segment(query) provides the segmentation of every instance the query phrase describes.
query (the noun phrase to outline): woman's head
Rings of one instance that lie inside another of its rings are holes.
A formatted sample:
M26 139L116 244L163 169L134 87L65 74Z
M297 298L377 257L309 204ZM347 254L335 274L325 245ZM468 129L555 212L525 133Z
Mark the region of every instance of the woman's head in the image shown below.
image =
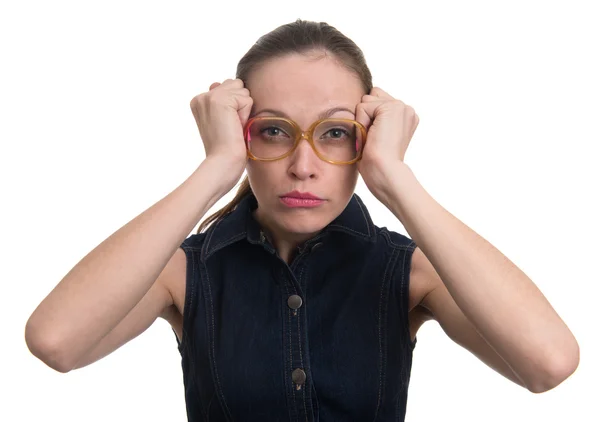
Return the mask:
M259 161L249 160L246 168L251 189L257 199L258 207L255 216L262 226L280 243L283 237L291 244L298 243L314 235L341 213L350 199L356 185L358 174L356 165L336 165L322 160L317 156L308 142L301 142L292 154L277 161ZM354 119L355 104L360 104L363 93L362 84L355 74L339 64L336 58L318 53L291 53L285 56L269 60L250 74L246 84L254 101L251 116L285 116L296 122L304 131L319 119L319 115L333 108L346 108L331 114L331 118ZM311 193L324 200L319 206L312 208L301 207L291 208L282 202L281 197L292 191Z
M369 93L372 87L371 75L361 51L350 39L328 24L299 20L277 28L259 39L239 62L236 77L244 81L254 101L251 116L273 116L273 113L260 113L265 109L279 110L305 130L315 121L322 112L334 107L343 107L351 111L337 111L329 117L353 119L356 105L361 102L362 95ZM323 228L342 212L350 199L355 187L358 175L356 165L337 165L320 160L307 142L302 141L292 155L281 160L268 162L249 160L247 167L248 177L244 179L233 201L201 224L198 233L211 223L231 211L243 196L252 191L257 198L258 206L255 216L276 237L285 236L291 241L302 241ZM282 204L279 197L292 190L312 193L326 200L321 206L314 208L288 208Z

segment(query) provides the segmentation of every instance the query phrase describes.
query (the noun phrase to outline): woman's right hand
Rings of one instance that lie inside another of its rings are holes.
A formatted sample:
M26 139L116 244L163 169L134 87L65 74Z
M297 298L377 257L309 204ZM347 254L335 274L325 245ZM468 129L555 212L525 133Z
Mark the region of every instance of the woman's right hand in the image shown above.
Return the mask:
M249 90L245 88L242 79L226 79L222 84L218 82L211 84L209 91L196 96L190 101L190 106L200 133L205 148L206 158L220 160L227 164L231 172L230 176L237 182L244 171L247 159L247 155L243 133L243 128L248 119L253 103Z

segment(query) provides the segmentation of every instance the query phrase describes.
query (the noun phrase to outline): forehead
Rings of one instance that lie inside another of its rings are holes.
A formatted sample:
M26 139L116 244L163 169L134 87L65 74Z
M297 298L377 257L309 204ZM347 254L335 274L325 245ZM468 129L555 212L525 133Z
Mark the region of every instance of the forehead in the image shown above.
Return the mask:
M356 74L329 57L316 59L297 54L284 57L270 60L251 73L247 82L247 86L254 101L253 106L253 113L265 108L271 108L283 111L291 117L298 120L302 120L306 123L317 116L322 110L337 106L345 107L354 110L364 94L361 82ZM339 112L345 114L350 117L348 112Z

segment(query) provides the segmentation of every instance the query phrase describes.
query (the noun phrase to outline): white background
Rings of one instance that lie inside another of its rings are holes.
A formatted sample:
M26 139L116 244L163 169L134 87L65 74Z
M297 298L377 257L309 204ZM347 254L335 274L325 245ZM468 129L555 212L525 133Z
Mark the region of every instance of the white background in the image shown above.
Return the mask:
M298 18L330 22L363 48L376 85L415 108L421 120L405 159L424 187L438 202L489 241L518 265L540 288L579 340L582 361L576 373L552 391L537 396L503 378L449 339L436 322L429 322L419 331L409 395L407 421L597 421L599 358L596 295L598 291L598 185L600 17L594 1L455 1L369 2L255 2L129 1L4 1L0 9L0 130L2 293L1 322L0 421L161 421L184 421L186 416L179 354L171 327L161 319L140 336L96 364L65 374L55 372L29 353L24 340L24 324L37 305L80 259L115 231L173 190L193 172L205 155L189 105L190 98L207 90L212 82L235 77L236 63L262 34ZM376 224L404 233L404 227L369 193L361 179L356 192L364 199ZM233 190L210 211L215 211L232 198Z

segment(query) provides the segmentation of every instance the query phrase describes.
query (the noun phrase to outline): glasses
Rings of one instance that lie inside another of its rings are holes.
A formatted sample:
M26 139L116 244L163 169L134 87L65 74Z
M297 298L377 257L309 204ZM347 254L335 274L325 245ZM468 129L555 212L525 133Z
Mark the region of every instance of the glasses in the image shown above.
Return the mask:
M334 164L353 164L361 159L367 135L367 131L363 125L355 120L330 118L319 120L313 123L307 131L303 131L298 124L286 117L257 117L249 119L244 128L244 138L249 158L260 161L273 161L282 159L290 155L297 147L302 139L306 139L316 154L322 160Z

